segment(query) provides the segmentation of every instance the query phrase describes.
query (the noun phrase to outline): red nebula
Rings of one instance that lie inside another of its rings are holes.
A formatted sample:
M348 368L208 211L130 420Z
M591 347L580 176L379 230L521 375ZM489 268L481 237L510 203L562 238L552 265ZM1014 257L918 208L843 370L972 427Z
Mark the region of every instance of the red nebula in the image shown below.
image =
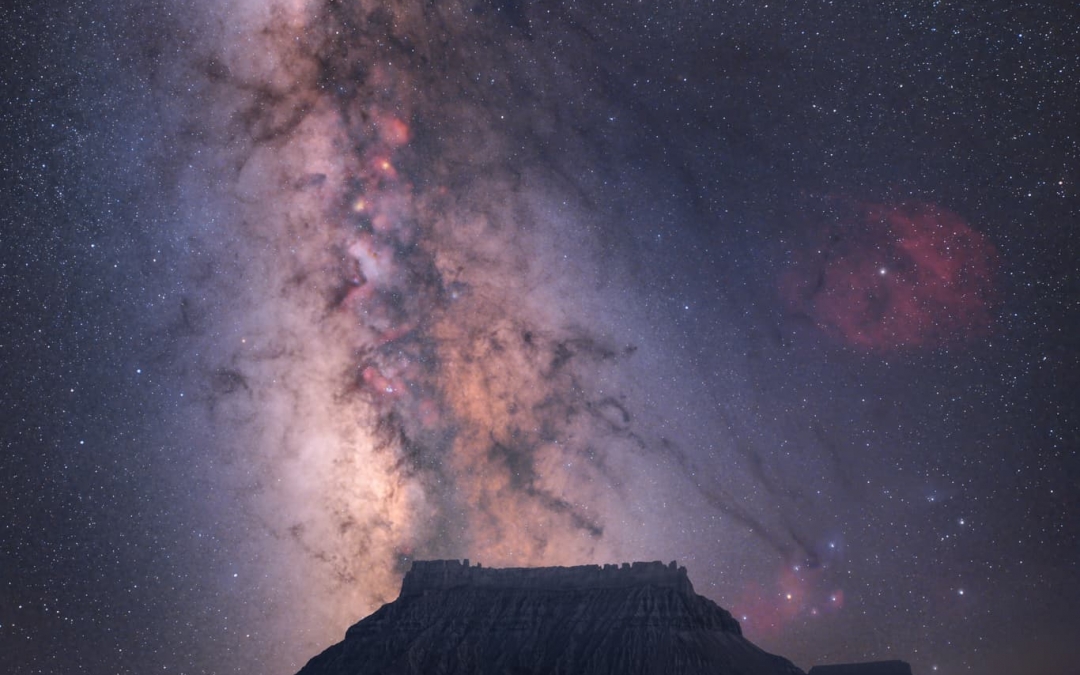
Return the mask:
M838 612L843 607L843 591L838 589L827 593L824 584L824 573L822 568L809 569L801 566L785 565L778 570L772 583L747 582L732 605L733 616L744 624L744 629L758 638L781 634L793 621L811 619Z
M389 116L380 116L377 121L381 139L389 145L396 148L407 144L410 139L410 131L408 125L400 119Z
M370 365L363 368L361 375L361 379L366 389L380 399L391 398L397 398L400 394L403 387L399 381L392 376L387 376L376 367Z
M827 332L858 348L881 351L906 347L947 345L985 332L990 325L993 272L998 253L985 236L971 228L960 216L933 204L907 203L898 205L863 204L856 207L850 221L830 223L824 230L823 240L815 250L798 253L780 281L781 292L792 311L806 315Z

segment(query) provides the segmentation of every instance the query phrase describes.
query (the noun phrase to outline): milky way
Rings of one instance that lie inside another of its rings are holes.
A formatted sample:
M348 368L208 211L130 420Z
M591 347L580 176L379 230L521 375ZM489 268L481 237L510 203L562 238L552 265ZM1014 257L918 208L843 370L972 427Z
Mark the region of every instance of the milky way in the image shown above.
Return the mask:
M918 673L1073 673L1078 573L1076 300L1076 59L1061 16L1046 9L905 2L872 8L805 3L645 3L590 6L558 3L238 0L29 10L0 15L10 102L5 110L0 289L4 452L0 464L0 654L14 654L14 672L292 672L395 594L412 560L466 557L492 567L678 559L701 594L732 610L750 639L806 668L822 662L906 658Z
M555 154L588 159L600 149L576 146L565 121L542 110L567 76L557 62L531 62L516 40L500 46L483 37L504 19L455 7L415 10L330 4L325 7L286 7L225 17L236 33L202 60L207 95L236 153L223 158L236 168L227 193L239 202L235 252L246 287L221 313L238 322L234 333L214 347L205 399L214 422L241 446L239 463L259 476L252 501L289 579L340 625L393 597L401 574L413 558L473 556L493 565L552 564L625 557L643 516L620 522L613 514L645 510L650 454L671 454L637 432L628 389L617 369L633 366L639 337L624 328L635 297L607 292L582 265L597 255L597 215L584 205L576 172L567 176Z
M232 297L216 311L233 329L207 347L202 393L211 421L237 448L237 461L253 483L247 504L272 542L270 558L294 593L327 617L326 634L395 596L400 575L414 558L471 556L490 565L537 565L656 556L657 512L679 492L717 512L719 533L743 532L768 545L780 564L819 564L818 540L787 514L785 478L772 476L758 448L744 443L703 454L642 424L638 416L686 398L661 381L628 377L646 358L666 367L639 293L620 259L604 259L603 236L619 236L611 213L588 203L593 167L618 148L584 138L573 128L592 111L559 110L556 101L580 74L560 62L558 44L543 46L514 30L503 44L487 36L505 28L506 16L454 6L414 9L329 3L325 6L238 7L222 19L228 29L193 65L216 127L210 151L232 178L221 195L238 203L225 232L236 270L208 280L207 294ZM742 470L780 506L779 518L761 514L724 475ZM718 411L729 434L740 434L740 423ZM724 470L713 459L725 450L734 457ZM614 107L598 92L587 105ZM601 264L607 280L589 269Z

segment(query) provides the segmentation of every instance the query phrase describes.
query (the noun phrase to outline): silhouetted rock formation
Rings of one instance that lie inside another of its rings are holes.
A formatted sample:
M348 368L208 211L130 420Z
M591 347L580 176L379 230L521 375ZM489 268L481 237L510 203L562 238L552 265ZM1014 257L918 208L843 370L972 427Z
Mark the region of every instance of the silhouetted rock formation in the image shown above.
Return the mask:
M683 593L694 594L684 566L679 568L673 560L668 566L658 562L644 562L566 567L528 568L484 568L480 565L470 566L469 559L459 562L455 560L416 561L403 581L401 596L436 590L446 590L458 587L520 589L551 591L557 590L627 588L638 586L650 586L673 589ZM731 628L740 631L737 621Z
M513 674L616 675L805 675L786 659L766 653L742 637L739 623L723 608L695 593L684 568L657 562L562 568L496 569L469 566L468 560L416 562L404 579L400 597L348 629L345 640L312 659L298 675L496 675Z
M825 665L812 667L807 675L912 675L910 665L903 661L893 660L891 661L871 662L856 664Z

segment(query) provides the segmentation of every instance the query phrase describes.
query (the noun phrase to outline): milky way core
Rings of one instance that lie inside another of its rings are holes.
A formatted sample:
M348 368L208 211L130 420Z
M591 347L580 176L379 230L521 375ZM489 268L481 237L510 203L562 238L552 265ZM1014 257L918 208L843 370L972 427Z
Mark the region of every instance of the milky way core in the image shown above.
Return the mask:
M208 348L211 387L204 392L212 422L232 439L253 514L271 543L283 582L324 618L327 634L395 596L401 574L414 558L473 556L493 565L563 564L620 557L620 545L638 536L610 514L633 510L624 502L634 465L649 455L649 444L632 430L631 388L611 367L634 358L637 347L607 307L615 304L581 266L595 246L584 208L549 157L522 162L523 138L548 132L552 148L567 142L542 112L507 115L507 106L522 110L560 85L557 64L537 64L506 48L488 44L483 54L444 48L450 31L458 44L478 43L487 18L457 9L329 4L319 7L236 8L220 45L209 48L197 67L206 99L214 102L213 118L228 121L212 131L236 151L213 159L236 167L221 199L236 204L214 258L230 269L207 282L229 300L218 310L231 329ZM648 503L649 485L634 485L638 505Z

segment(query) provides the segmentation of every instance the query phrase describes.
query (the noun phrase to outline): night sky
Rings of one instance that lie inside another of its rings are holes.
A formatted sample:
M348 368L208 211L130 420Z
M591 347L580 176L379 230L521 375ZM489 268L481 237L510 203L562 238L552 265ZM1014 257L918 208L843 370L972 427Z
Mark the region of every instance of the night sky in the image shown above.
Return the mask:
M804 667L831 662L904 658L918 675L1077 675L1080 661L1080 230L1080 12L1068 2L436 2L264 0L99 1L0 8L0 637L0 670L6 673L291 673L395 595L412 559L468 558L493 567L678 559L698 591L733 612L751 641Z

